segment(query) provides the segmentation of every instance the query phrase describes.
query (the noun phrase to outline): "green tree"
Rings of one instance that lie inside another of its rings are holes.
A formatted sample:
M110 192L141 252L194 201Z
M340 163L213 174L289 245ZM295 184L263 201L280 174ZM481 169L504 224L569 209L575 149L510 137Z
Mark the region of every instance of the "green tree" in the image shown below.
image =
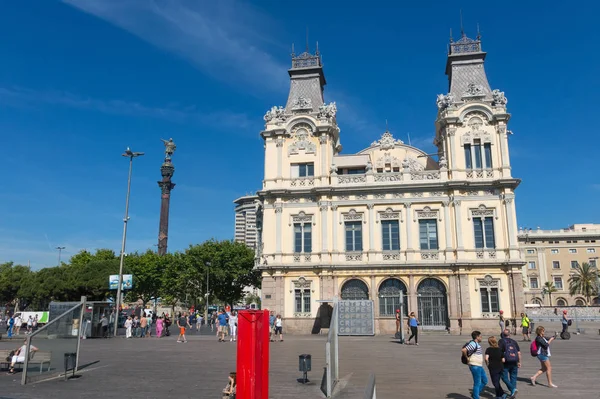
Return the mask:
M207 270L209 277L209 288L211 296L227 304L233 305L241 301L244 297L244 287L260 287L260 273L254 269L254 252L243 244L228 240L221 241L209 240L199 245L191 246L184 252L188 262L194 270L202 271L201 276L197 276L199 281L204 280Z
M163 283L163 275L165 271L167 263L171 260L171 256L160 256L154 251L148 250L144 253L140 254L139 253L131 254L126 257L125 264L133 276L133 286L129 294L132 299L142 299L144 303L148 302L150 299L159 297L161 288Z
M542 291L543 293L548 294L549 298L549 302L552 307L552 293L553 293L559 290L554 286L553 282L548 281L544 283L544 287Z
M588 304L591 303L591 299L598 294L597 278L598 276L598 269L592 266L588 263L583 263L580 265L578 264L576 268L572 270L572 275L569 279L569 291L571 295L583 295L587 300Z
M0 264L0 303L5 304L11 304L16 306L20 309L26 308L29 298L20 298L18 294L21 287L27 283L31 284L31 277L32 273L27 266L16 265L12 262L9 262Z

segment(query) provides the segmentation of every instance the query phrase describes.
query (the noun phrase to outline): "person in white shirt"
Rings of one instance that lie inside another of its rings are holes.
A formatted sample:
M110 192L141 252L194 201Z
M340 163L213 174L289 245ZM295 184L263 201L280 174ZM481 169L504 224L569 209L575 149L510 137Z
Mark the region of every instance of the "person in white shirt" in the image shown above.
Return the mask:
M14 334L12 335L17 335L19 334L22 323L22 321L21 316L17 316L15 319L14 324Z
M196 321L196 330L199 331L202 324L203 317L199 314L197 314Z
M282 320L281 315L278 314L276 317L275 322L275 338L279 333L280 342L283 342L282 327Z
M229 317L229 324L231 336L230 341L236 341L237 339L237 330L238 316L236 311L232 311Z
M15 350L15 354L12 357L9 372L9 374L15 374L15 370L14 367L16 363L24 363L25 361L25 357L27 350L27 340L24 340L24 344L22 346ZM32 345L30 345L30 353L34 353L34 352L38 351L38 348Z
M130 315L129 317L128 315L126 322L125 320L124 326L126 329L126 338L131 338L132 336L132 328L133 322Z

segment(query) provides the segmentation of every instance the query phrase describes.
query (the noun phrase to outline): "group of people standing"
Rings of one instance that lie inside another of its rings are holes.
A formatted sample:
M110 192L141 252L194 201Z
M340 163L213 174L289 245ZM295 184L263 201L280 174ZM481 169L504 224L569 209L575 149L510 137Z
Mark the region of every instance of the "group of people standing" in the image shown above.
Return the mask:
M0 324L5 325L8 339L14 336L19 335L24 325L26 326L25 334L30 334L38 329L38 316L29 316L26 321L19 315L16 316L12 315L6 315L0 319Z

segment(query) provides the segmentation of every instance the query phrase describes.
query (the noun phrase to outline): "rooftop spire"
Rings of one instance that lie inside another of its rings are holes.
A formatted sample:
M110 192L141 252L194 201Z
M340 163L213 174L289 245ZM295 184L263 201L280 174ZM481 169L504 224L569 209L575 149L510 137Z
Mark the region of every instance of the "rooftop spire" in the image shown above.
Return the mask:
M465 37L464 29L463 26L463 22L462 9L460 9L460 25L461 33L461 37Z
M323 88L326 83L323 71L320 52L317 44L315 54L310 53L308 42L307 43L306 51L298 55L292 50L292 67L288 70L291 80L290 90L286 107L286 112L290 112L294 110L310 110L315 111L324 103L323 96ZM307 29L307 39L308 41L308 27ZM299 104L303 104L300 108Z

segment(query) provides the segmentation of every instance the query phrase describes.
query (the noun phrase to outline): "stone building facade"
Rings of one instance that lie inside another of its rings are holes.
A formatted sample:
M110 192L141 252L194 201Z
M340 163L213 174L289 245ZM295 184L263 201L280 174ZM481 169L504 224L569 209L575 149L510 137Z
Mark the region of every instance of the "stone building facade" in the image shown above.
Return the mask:
M323 92L326 82L319 52L293 55L289 96L285 106L274 107L266 113L264 130L265 166L262 188L258 193L261 205L258 222L262 229L257 250L257 266L262 272L262 306L281 314L288 332L313 333L320 301L329 301L336 297L343 299L370 299L374 301L376 334L395 331L394 314L403 296L407 311L416 311L424 329L468 329L495 330L500 309L509 318L523 309L522 259L518 244L514 192L520 181L511 175L507 123L509 119L504 93L490 88L484 68L485 53L478 38L474 40L464 36L451 44L446 67L449 83L449 93L437 96L437 112L432 139L439 153L432 156L395 138L388 130L357 154L343 154L336 104L324 102Z
M587 263L594 267L599 264L600 248L600 224L575 224L567 228L557 230L527 229L520 229L518 236L524 260L523 273L525 277L525 303L547 306L575 306L600 305L600 298L590 298L590 304L584 295L569 295L569 279L579 264ZM545 283L550 283L556 291L549 290Z

